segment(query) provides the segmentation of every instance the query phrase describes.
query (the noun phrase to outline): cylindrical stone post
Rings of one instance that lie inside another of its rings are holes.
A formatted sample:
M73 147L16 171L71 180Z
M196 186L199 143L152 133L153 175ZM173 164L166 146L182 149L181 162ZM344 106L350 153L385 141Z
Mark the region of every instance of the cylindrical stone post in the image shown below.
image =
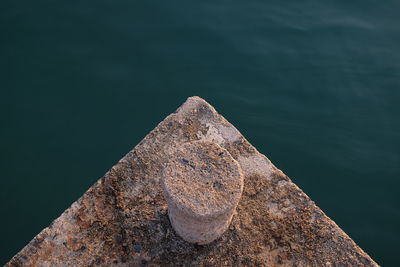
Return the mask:
M242 194L243 188L243 176L239 165L232 157L228 151L217 144L209 141L192 141L184 144L180 146L170 155L163 171L161 182L166 200L168 205L168 214L172 225L177 234L190 243L205 244L212 242L219 237L227 230L232 219L233 214Z

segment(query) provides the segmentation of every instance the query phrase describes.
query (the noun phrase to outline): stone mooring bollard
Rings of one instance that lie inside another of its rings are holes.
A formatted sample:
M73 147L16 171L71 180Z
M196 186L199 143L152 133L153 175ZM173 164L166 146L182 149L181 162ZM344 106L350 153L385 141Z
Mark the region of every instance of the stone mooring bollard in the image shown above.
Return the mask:
M195 141L186 143L177 148L170 156L163 171L161 182L166 200L168 205L168 212L171 223L177 234L190 243L205 244L212 242L219 237L227 230L232 219L233 214L242 194L243 188L243 176L239 165L232 157L228 151L217 144L209 141Z

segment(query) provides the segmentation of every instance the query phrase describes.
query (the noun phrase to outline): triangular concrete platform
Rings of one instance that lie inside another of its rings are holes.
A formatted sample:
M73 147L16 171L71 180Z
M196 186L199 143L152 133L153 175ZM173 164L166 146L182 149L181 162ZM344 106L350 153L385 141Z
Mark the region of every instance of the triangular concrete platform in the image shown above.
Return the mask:
M212 106L199 97L191 97L174 113L166 118L79 199L47 228L40 233L6 265L11 266L151 266L165 265L178 266L185 265L240 266L378 266L375 262L360 248L331 220L281 171L274 166L265 156L261 154L240 134L238 130L217 113ZM194 245L184 241L174 233L167 216L167 208L159 182L163 164L172 148L185 142L200 139L211 140L221 145L239 162L245 177L245 187L235 215L229 229L217 240L205 246Z

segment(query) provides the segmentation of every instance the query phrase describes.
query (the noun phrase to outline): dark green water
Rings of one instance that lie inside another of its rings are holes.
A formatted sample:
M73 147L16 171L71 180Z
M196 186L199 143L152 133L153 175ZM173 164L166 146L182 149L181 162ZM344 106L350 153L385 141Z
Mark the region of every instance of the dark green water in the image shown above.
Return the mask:
M175 110L188 96L199 95L206 99L295 182L368 253L383 266L397 266L400 237L400 179L400 36L399 1L246 1L41 1L7 1L0 2L0 169L0 199L2 214L0 222L0 264L6 262L84 192L167 115Z

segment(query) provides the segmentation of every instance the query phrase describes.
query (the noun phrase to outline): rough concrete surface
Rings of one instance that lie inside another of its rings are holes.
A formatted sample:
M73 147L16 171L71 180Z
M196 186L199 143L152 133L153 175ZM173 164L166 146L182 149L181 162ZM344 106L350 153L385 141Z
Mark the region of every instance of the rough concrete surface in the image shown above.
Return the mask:
M360 248L301 191L283 172L278 169L263 155L258 152L237 130L200 97L191 97L174 113L170 115L163 121L99 180L90 189L47 228L40 233L16 255L10 261L7 266L156 266L187 266L191 265L210 266L378 266L375 262ZM170 224L167 213L167 207L160 183L163 166L170 153L179 145L193 140L208 140L217 143L228 151L240 164L244 177L244 186L243 193L229 229L218 239L207 245L202 246L189 243L177 236Z
M237 161L233 159L229 152L216 143L206 140L198 140L189 142L180 146L170 155L162 173L161 183L168 206L168 213L171 224L177 234L190 243L205 244L212 242L228 229L230 223L235 209L240 199L243 189L243 175L240 166Z

